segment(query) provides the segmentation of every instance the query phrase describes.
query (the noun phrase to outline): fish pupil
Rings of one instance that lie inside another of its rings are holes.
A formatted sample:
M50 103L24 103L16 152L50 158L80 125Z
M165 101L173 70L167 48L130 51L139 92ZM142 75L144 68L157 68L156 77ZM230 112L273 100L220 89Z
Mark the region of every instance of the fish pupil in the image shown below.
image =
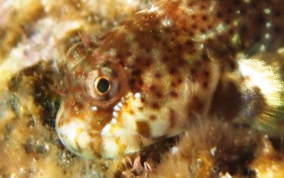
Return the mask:
M97 83L97 89L100 93L104 94L105 93L109 90L110 86L109 80L108 80L105 78L100 78Z

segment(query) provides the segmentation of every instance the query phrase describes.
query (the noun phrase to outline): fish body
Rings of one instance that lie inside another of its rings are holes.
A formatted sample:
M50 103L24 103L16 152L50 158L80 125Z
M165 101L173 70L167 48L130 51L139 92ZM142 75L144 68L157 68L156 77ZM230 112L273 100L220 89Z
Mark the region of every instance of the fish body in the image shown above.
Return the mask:
M280 48L284 46L284 2L280 0L176 0L168 1L164 0L158 2L126 19L94 41L89 43L82 42L75 45L68 51L63 69L64 77L62 81L62 103L56 119L56 129L61 140L68 149L80 156L91 159L100 157L112 159L123 156L136 153L142 148L159 140L176 135L184 131L185 125L196 119L220 119L226 122L233 122L238 121L255 124L262 129L262 125L256 123L266 123L275 130L277 124L270 124L272 119L276 123L283 114L282 110L282 78L281 71L273 61L265 58L272 58L277 55L280 62L283 58ZM261 55L270 53L276 55Z

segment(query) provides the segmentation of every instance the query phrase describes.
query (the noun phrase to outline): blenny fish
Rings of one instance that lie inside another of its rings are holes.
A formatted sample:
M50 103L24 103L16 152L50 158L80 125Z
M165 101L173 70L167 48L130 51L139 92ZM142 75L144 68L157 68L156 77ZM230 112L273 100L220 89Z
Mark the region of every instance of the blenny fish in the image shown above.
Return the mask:
M201 120L212 119L222 120L226 123L247 123L272 135L280 133L283 129L283 75L283 71L284 21L284 0L162 0L136 13L93 41L79 43L70 48L64 61L63 70L64 77L60 82L62 99L61 106L56 119L56 130L63 144L72 152L85 158L108 158L113 159L137 153L144 147L160 140L174 136L183 132L186 125L195 119ZM278 60L273 60L276 55Z

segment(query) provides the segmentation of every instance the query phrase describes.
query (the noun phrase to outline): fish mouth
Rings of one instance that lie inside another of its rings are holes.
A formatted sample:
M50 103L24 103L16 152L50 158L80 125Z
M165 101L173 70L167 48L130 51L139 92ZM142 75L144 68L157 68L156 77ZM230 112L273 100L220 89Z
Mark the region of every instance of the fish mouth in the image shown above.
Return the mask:
M79 156L87 158L95 158L94 151L90 148L89 143L90 143L92 139L87 130L85 121L79 118L75 117L69 116L64 103L62 103L56 117L56 131L61 141L65 147L73 153Z
M132 154L138 152L142 146L139 136L129 129L123 126L120 113L124 105L124 98L122 97L119 102L115 105L106 109L87 104L83 106L79 106L73 105L63 101L57 114L56 121L56 130L59 137L64 146L73 153L81 157L88 159L101 158L113 158L120 157L126 154ZM132 143L130 147L128 143Z

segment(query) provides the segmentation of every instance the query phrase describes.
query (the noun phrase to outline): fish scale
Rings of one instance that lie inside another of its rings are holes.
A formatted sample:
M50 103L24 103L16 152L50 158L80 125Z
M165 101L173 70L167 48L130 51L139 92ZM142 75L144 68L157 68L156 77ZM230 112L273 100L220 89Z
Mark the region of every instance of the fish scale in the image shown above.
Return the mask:
M100 157L113 159L119 157L137 153L144 147L155 142L181 133L193 119L205 120L212 119L224 120L224 122L243 122L270 133L282 133L283 103L281 99L283 95L283 79L280 70L262 57L270 53L277 55L279 61L283 60L284 30L283 11L284 2L280 0L174 0L169 1L160 1L137 13L121 22L114 28L92 42L84 41L74 45L68 52L63 67L64 76L61 87L62 101L56 120L56 130L63 144L71 151L80 156L92 159Z

